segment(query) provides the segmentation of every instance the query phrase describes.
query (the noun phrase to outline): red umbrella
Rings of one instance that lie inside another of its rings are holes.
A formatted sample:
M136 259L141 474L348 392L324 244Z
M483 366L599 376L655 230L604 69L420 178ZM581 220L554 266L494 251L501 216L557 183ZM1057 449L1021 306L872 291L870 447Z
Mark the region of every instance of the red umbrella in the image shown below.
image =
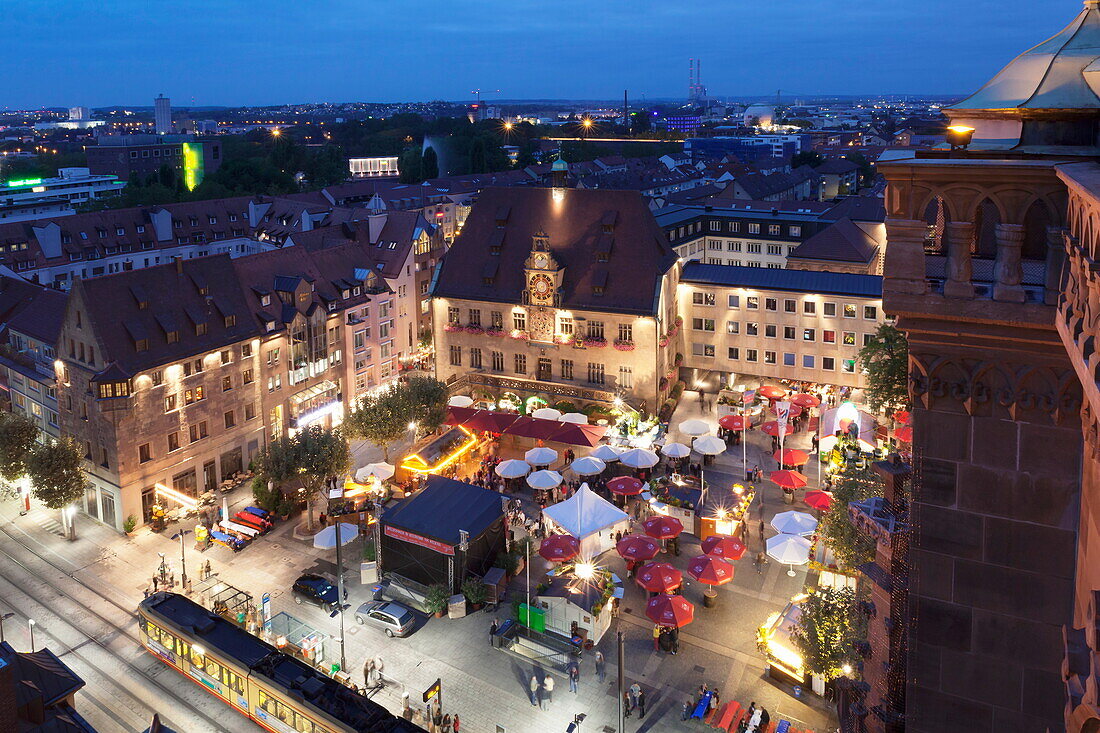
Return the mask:
M768 385L762 387L757 391L759 395L763 396L769 399L778 399L783 397L787 394L787 390L776 386Z
M795 395L790 398L792 404L805 408L816 407L820 405L820 399L813 394L805 393L801 393Z
M671 539L677 537L683 530L683 526L679 519L665 515L656 515L646 519L643 523L643 527L647 535L654 538L662 540Z
M823 511L829 511L833 500L832 494L828 492L816 490L806 491L804 498L805 503L811 507Z
M788 415L792 418L798 416L803 412L803 408L796 404L792 403L790 406ZM775 406L773 403L772 408L774 412Z
M733 536L721 535L713 535L702 541L702 549L705 554L723 558L729 560L738 560L743 557L747 549L745 544L739 539Z
M645 561L650 560L658 554L660 546L656 540L648 536L635 534L625 536L617 543L616 548L622 558L633 561Z
M621 476L608 481L607 485L611 492L618 495L627 496L631 496L640 494L645 486L644 482L637 478L629 476Z
M676 628L684 626L693 620L694 610L694 605L682 596L662 594L652 597L648 602L646 608L646 616L652 621L659 626Z
M709 585L721 585L732 581L734 576L734 566L724 559L712 555L704 554L694 558L689 562L687 571L690 576L702 583Z
M779 433L778 421L770 421L763 424L761 428L761 431L766 434L774 437L778 437ZM784 435L791 435L794 431L794 427L789 422L785 427Z
M729 414L719 418L718 423L722 428L729 430L738 431L746 429L751 423L750 418L745 416Z
M671 565L667 563L659 563L651 562L640 568L635 579L639 586L648 591L658 593L671 593L682 585L682 573Z
M565 534L552 534L544 539L541 543L538 552L544 559L554 562L563 562L576 557L579 552L580 546L579 540L571 535Z
M894 419L903 424L908 424L911 418L911 415L909 411L901 410L894 414Z
M796 471L782 470L771 472L769 476L774 483L784 489L792 490L804 487L807 483L807 478L802 474Z
M904 426L894 431L894 436L899 440L906 443L911 443L913 434L912 431L912 427L908 426Z
M794 449L786 449L782 450L778 450L773 454L773 458L781 465L803 465L808 462L809 456L805 451Z

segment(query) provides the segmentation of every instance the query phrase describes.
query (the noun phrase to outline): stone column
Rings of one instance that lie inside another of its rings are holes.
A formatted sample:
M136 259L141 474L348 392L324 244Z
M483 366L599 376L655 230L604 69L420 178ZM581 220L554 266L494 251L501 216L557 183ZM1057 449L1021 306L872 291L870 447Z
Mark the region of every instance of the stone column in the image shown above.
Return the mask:
M1025 233L1023 225L1013 224L996 224L996 242L997 246L994 270L995 281L993 289L993 300L1020 303L1025 302L1026 297L1022 284L1022 273L1021 252Z
M944 235L947 246L947 271L944 292L945 296L956 298L973 298L972 269L970 246L974 236L974 224L970 222L949 222L945 224Z
M924 246L928 225L924 221L887 218L886 223L887 240L884 270L884 287L898 293L921 295L928 293L925 267Z
M1045 303L1049 305L1057 305L1059 297L1065 283L1065 275L1064 271L1066 260L1065 229L1061 227L1047 227L1047 247L1044 284L1045 289L1044 296Z

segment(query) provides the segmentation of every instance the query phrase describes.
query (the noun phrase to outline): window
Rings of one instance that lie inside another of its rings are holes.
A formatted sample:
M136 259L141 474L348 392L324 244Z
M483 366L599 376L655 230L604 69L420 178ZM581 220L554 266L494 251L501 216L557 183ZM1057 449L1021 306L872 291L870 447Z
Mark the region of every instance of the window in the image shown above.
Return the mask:
M726 330L727 334L738 334L740 330L738 321L726 321Z
M773 365L776 364L776 352L772 351L764 351L764 363Z
M715 328L715 319L692 318L693 330L710 332L714 332Z
M221 350L220 355L221 364L223 365L227 364L231 362L231 355L229 350Z
M179 437L179 432L172 432L167 434L167 449L169 453L177 450L180 448Z
M735 309L740 307L740 297L737 295L728 295L728 308Z
M813 301L804 301L803 306L803 311L804 315L816 315L816 303Z
M778 245L768 244L767 247L767 254L772 255L783 255L783 250L782 245Z
M189 425L189 432L190 442L193 443L208 436L207 425L207 421L201 421L200 423Z
M780 225L773 224L769 226L768 234L772 236L776 236L780 235L781 229Z
M151 378L152 386L159 386L163 384L163 370L156 370L151 373Z
M853 304L844 304L843 309L843 318L856 318L856 306Z
M572 359L562 359L560 362L560 375L563 380L570 380L574 379L574 365Z
M746 298L746 308L755 310L759 308L759 298L756 296L750 296Z
M152 459L151 446L148 442L139 446L139 463L144 463L148 462Z
M751 362L758 362L758 353L756 349L746 349L746 361Z
M618 386L623 389L632 389L632 368L627 366L619 366L619 377Z
M513 312L513 329L520 331L526 331L526 312Z
M165 413L173 411L177 409L177 397L174 393L170 395L166 395L164 399L164 409Z
M249 384L253 382L253 369L247 369L242 372L242 380L243 384Z
M480 309L469 309L469 325L481 327L481 313Z
M759 336L759 327L758 323L750 322L746 322L746 335L753 336Z
M777 311L777 299L773 298L765 298L765 310L770 311Z
M621 342L633 342L632 331L632 324L618 324L618 340Z
M797 313L797 302L793 299L784 299L784 312L789 313Z
M720 221L713 220L709 222L709 231L716 232L720 231Z
M873 306L864 306L863 311L863 318L866 320L877 320L877 307Z
M760 223L748 223L748 233L753 234L760 234Z
M692 352L694 356L709 357L713 357L715 353L714 346L710 344L700 343L697 342L692 344Z
M492 351L492 369L499 372L504 370L504 356L502 352L496 351Z
M461 366L461 347L456 345L450 345L450 366Z
M499 330L503 328L503 314L499 311L491 311L491 328Z
M832 357L822 357L821 366L823 370L831 371L835 371L835 359Z
M233 388L231 375L227 375L222 378L222 391L229 391Z
M713 293L702 292L696 290L693 294L693 304L700 305L713 306L715 303L715 298Z
M593 384L602 385L605 383L605 378L604 365L601 363L596 363L588 362L588 382Z
M733 360L739 360L739 349L736 347L728 347L728 359Z
M815 341L816 337L816 330L812 328L806 328L803 332L803 340L809 342Z
M242 358L249 358L253 355L252 347L251 343L246 343L241 345L241 354Z
M773 324L765 324L765 337L770 338L777 338L777 326Z
M783 357L783 365L786 367L795 367L795 353L790 353L784 352Z
M784 334L783 338L787 340L795 340L795 327L789 326L785 326L784 329Z
M801 237L801 226L793 225L788 226L789 236L794 237Z
M268 378L268 389L269 393L279 389L281 389L281 375L277 375Z
M742 243L739 241L731 241L727 243L727 250L731 252L742 252Z
M231 410L226 412L225 412L223 416L225 429L229 429L234 428L236 424L235 412Z
M448 323L452 325L459 325L460 321L460 309L457 307L448 307Z
M867 346L875 341L875 335L870 333L863 334L862 343L863 346Z
M856 363L854 359L843 359L842 362L842 371L845 373L854 373L855 369L855 363Z
M588 321L588 332L587 334L588 338L597 339L604 339L604 323L601 321Z
M184 401L185 405L189 405L201 400L204 399L204 390L202 386L198 386L192 389L185 390L184 395Z
M476 369L482 368L482 354L480 348L470 348L470 367Z
M279 348L274 348L267 351L267 363L268 367L277 365L279 362Z
M810 369L814 368L815 359L813 355L803 355L802 362L802 367Z
M856 345L856 336L855 332L845 331L843 333L843 339L842 344L848 346L852 346Z
M527 358L525 354L516 354L514 357L514 371L518 374L526 374Z
M729 232L738 232L740 229L740 222L735 221L731 221L729 224Z
M255 404L250 402L245 405L244 410L244 417L246 421L254 419L256 416L256 411Z
M829 317L836 317L836 302L827 302L823 304L823 312L824 316Z
M761 253L761 243L748 243L746 246L746 253L753 253L757 254Z

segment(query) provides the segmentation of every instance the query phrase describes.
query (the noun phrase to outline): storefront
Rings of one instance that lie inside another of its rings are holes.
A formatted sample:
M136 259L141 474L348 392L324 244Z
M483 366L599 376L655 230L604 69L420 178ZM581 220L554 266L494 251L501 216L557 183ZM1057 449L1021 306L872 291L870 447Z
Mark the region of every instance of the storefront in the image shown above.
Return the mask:
M344 414L343 404L338 385L330 380L325 380L291 396L289 401L290 409L290 429L294 431L316 424L329 428L337 426L342 422Z

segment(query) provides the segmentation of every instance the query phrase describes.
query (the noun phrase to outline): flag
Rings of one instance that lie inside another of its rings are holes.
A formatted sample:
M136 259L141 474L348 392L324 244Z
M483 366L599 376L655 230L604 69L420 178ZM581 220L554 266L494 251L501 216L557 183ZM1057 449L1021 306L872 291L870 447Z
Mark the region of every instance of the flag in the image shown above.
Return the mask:
M756 394L756 390L745 390L743 393L743 404L749 404L755 400Z
M791 402L787 401L778 401L774 404L777 417L778 435L784 435L790 413Z

